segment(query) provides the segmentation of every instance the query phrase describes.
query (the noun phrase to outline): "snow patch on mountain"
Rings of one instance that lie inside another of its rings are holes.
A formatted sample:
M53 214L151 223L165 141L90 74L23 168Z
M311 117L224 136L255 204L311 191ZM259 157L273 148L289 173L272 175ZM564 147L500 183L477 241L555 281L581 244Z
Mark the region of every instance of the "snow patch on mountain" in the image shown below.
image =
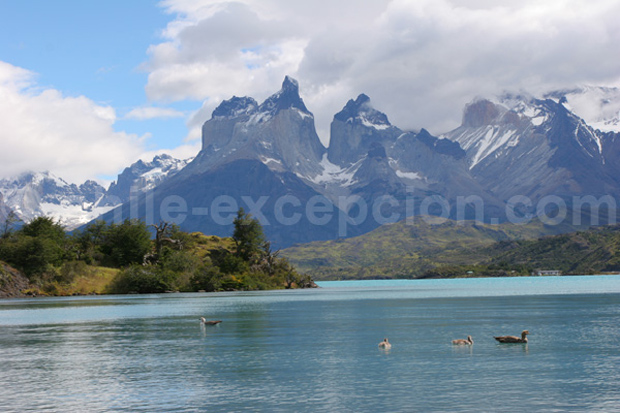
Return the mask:
M261 157L261 160L263 164L268 165L271 163L273 163L277 164L281 166L283 162L277 159L265 157Z
M489 127L484 137L476 142L477 151L472 160L470 167L471 168L475 167L479 162L492 154L497 150L505 146L510 147L516 146L519 142L518 135L516 135L516 130L505 130L496 126Z
M383 130L388 129L392 126L390 124L380 123L373 123L373 120L368 119L366 116L361 115L357 118L359 118L362 124L363 125L367 127L373 128L379 130Z
M314 118L314 117L311 113L307 112L305 112L297 108L294 108L294 111L303 119L309 119L313 120Z
M45 202L41 203L39 208L40 212L40 216L50 217L57 221L68 230L73 230L97 218L114 208L114 206L99 206L98 202L92 203L85 202L79 205L73 204L67 200L63 200L58 204Z
M47 216L57 221L70 230L95 218L108 211L111 207L100 207L99 203L105 193L105 189L93 181L88 181L81 185L70 184L61 178L47 172L31 172L0 180L0 190L7 206L17 214L23 221L28 222L39 216Z
M0 191L7 206L17 214L23 221L28 222L37 217L46 216L56 220L68 230L72 230L93 220L129 199L130 192L145 192L151 190L166 179L181 170L190 161L175 159L168 155L158 155L150 162L139 161L124 170L119 176L117 182L113 182L107 190L92 180L79 185L70 184L63 179L49 172L31 172L0 180Z
M330 162L328 159L327 154L324 154L320 163L322 170L321 174L311 178L305 178L317 185L339 185L346 187L353 185L355 182L353 178L361 163L361 160L349 167L343 168Z
M398 177L401 178L412 180L421 180L422 176L418 173L414 172L404 172L400 170L396 169L395 172Z

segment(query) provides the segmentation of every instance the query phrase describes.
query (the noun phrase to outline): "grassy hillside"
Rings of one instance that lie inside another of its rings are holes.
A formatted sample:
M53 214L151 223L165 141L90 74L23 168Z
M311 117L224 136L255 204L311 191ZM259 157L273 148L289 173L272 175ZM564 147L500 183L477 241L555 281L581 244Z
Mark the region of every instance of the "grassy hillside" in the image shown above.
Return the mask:
M391 225L383 226L367 234L349 239L311 243L292 247L281 252L301 272L309 272L315 280L329 279L378 278L415 278L438 266L463 265L472 265L491 260L499 251L489 247L500 241L525 240L570 231L571 227L559 226L547 226L538 221L533 221L526 225L502 224L495 225L483 224L471 221L433 221L431 217L416 217L413 222L402 221Z
M546 237L536 240L497 244L487 249L490 255L494 257L489 263L516 266L524 266L534 269L555 269L560 270L565 274L592 274L604 272L620 272L620 226L608 226L578 232L550 237Z

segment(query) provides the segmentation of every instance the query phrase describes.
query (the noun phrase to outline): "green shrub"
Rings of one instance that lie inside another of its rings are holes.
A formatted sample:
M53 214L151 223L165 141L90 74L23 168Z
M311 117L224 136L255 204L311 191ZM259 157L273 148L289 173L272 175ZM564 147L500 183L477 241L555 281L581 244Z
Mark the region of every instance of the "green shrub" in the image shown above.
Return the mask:
M143 293L162 293L170 290L174 283L175 277L175 273L167 270L163 270L153 266L132 265L122 271L114 278L109 287L109 293L116 294Z
M196 270L193 274L190 280L190 289L193 291L207 291L211 292L220 290L222 287L222 275L217 267L205 265Z

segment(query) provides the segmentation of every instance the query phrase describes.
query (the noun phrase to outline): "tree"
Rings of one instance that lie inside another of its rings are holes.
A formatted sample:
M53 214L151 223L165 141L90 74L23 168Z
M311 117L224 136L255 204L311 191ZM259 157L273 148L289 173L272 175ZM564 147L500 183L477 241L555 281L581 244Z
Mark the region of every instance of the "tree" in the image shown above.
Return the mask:
M161 223L149 225L155 229L155 252L147 257L147 261L155 263L159 262L162 258L163 253L165 248L179 250L183 249L184 240L186 234L182 233L177 225L162 221L159 222Z
M89 264L99 263L102 261L103 255L101 248L105 240L107 232L109 228L105 221L99 220L88 224L82 231L75 231L71 237L71 240L78 260L82 260Z
M243 208L240 208L233 222L234 226L233 239L236 245L236 256L247 262L254 262L260 259L265 248L265 244L266 240L264 235L262 226L257 219L253 218L250 214L246 214Z
M122 224L118 225L114 224L106 231L105 238L101 247L102 252L110 259L112 264L119 267L123 267L132 264L141 264L144 260L144 258L152 249L151 235L145 223L139 220L132 220L126 219Z
M40 275L47 271L49 266L60 265L67 254L66 247L66 235L61 225L50 218L46 217L39 217L24 226L9 237L9 235L0 246L0 258L20 269L28 276Z
M23 227L21 231L24 235L36 238L44 238L62 244L66 238L66 234L63 227L57 222L56 222L51 218L42 216L34 219Z
M0 235L0 239L5 239L9 237L14 229L14 225L22 221L15 212L11 210L8 213L2 225L2 234Z

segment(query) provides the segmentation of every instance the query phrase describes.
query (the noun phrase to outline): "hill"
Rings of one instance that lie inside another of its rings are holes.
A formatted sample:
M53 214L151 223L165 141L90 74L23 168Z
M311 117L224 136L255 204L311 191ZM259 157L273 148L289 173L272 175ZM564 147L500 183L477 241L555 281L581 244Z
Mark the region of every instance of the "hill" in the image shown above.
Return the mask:
M550 269L559 270L564 274L598 274L606 272L620 272L620 225L610 226L593 228L589 230L543 238L536 240L516 241L512 242L495 244L487 249L489 255L494 257L489 263L493 264L516 266L524 266L533 270L540 269Z
M290 264L275 251L265 237L260 223L240 208L234 221L234 231L231 237L224 238L180 231L176 226L165 223L149 227L144 222L127 220L119 225L99 221L88 226L82 231L67 234L60 224L47 217L39 217L15 231L10 231L0 238L0 259L8 264L1 267L0 288L4 296L27 295L52 295L148 293L207 291L253 290L316 287L308 276L300 276Z
M417 278L432 269L440 266L461 265L472 265L488 261L500 254L501 250L492 248L497 242L533 239L552 234L561 234L575 229L568 226L549 226L534 220L527 224L521 225L506 223L494 225L470 221L438 220L432 217L416 217L411 221L401 221L397 223L383 226L369 233L353 238L297 245L281 251L283 255L301 272L310 273L315 280L377 278Z

